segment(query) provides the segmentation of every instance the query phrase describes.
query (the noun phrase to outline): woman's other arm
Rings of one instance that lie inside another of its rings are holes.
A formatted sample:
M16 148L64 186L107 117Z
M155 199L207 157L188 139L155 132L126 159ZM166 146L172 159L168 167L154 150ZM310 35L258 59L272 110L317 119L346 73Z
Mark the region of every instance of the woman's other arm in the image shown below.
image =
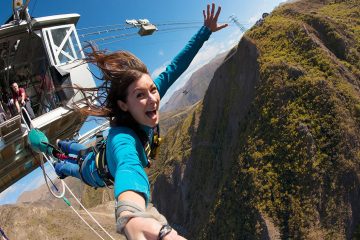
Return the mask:
M178 78L188 67L204 43L210 36L212 32L215 32L226 27L228 24L222 24L220 25L217 23L219 15L221 11L221 7L219 6L215 15L215 4L212 4L211 11L210 10L210 5L207 5L207 11L203 10L204 22L204 26L196 33L182 50L173 60L167 67L165 71L160 74L154 81L159 91L160 97L164 96L167 90Z

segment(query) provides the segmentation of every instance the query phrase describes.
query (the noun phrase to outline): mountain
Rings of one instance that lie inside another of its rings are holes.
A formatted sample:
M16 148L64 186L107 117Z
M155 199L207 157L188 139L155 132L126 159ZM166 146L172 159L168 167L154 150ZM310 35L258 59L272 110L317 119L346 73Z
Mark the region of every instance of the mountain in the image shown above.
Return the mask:
M221 65L227 53L225 52L218 55L208 63L203 66L199 69L193 73L189 79L183 87L173 93L173 94L166 104L161 108L161 112L173 112L179 109L182 109L186 107L190 106L194 104L203 98L210 82L216 69Z
M45 184L34 190L30 191L26 191L21 194L17 200L17 204L31 204L39 206L42 206L50 208L59 208L63 209L68 207L62 200L57 199L51 195L46 185ZM83 190L84 186L83 184L79 184L79 180L72 178L67 178L63 181L65 181L75 195L75 196L80 197ZM54 182L57 188L62 189L62 187L59 180L55 179ZM66 196L71 200L74 198L70 195Z
M50 208L42 206L38 206L33 204L17 204L15 205L6 205L0 206L0 225L9 239L23 240L40 239L52 239L56 240L65 239L69 239L73 240L78 239L100 239L85 223L83 223L80 219L70 208L64 209ZM89 209L92 214L109 233L117 239L126 239L115 232L114 209L114 202L108 202L108 203L100 205L95 208ZM79 213L105 240L110 238L102 232L102 231L87 215L82 209Z
M360 239L360 40L360 2L356 0L302 0L280 6L262 21L247 32L238 45L214 74L203 101L199 103L193 113L168 131L160 150L156 165L150 174L153 185L153 202L175 227L190 239Z
M18 199L16 204L12 205L4 205L0 206L0 225L9 239L27 239L25 240L37 239L100 239L76 214L62 199L55 198L48 190L46 184L32 191L24 192ZM125 239L125 237L118 235L115 230L114 205L113 189L94 189L84 184L77 179L73 178L66 178L64 181L74 194L96 219L111 235L117 239ZM105 238L106 236L102 231L90 218L73 197L67 189L65 196L71 204L72 207L77 210L96 231ZM54 181L57 188L62 192L62 187L58 179Z

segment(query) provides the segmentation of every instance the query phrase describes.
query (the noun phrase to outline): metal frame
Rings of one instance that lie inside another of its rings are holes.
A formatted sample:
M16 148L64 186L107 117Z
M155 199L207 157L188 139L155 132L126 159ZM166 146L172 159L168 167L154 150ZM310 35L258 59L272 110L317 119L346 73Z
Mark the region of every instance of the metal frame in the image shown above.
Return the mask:
M44 39L44 43L48 52L49 58L52 65L64 65L70 62L77 60L79 57L76 51L75 45L71 36L73 33L77 44L80 51L80 57L84 58L85 57L78 37L76 29L74 24L68 24L66 25L56 26L42 29L43 39ZM52 35L52 31L58 29L66 29L66 34L62 40L59 46L54 43L54 40ZM73 56L70 55L62 49L66 43L70 44L71 53ZM70 60L65 63L61 63L59 57L61 54Z

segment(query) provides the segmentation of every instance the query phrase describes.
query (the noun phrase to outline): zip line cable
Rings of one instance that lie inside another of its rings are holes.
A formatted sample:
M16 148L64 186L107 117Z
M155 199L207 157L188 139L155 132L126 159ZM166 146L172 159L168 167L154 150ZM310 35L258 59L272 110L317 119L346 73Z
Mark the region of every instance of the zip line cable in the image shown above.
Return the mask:
M137 35L134 36L125 38L123 38L116 40L108 42L100 43L97 44L100 46L101 46L114 43L126 40L135 38L139 38L139 36ZM157 35L160 34L168 33L169 32L176 32L184 29L180 29L176 30L175 29L171 31L170 30L168 31L164 31L163 33L163 31L159 33L157 33ZM196 27L191 27L194 28L198 28ZM158 31L160 31L159 29Z
M84 42L95 42L106 41L112 39L120 39L116 41L120 41L128 39L132 37L139 37L138 34L139 33L125 33L127 34L123 34L110 36L98 38L86 40L81 41ZM186 27L179 27L169 28L157 30L157 32L165 33L167 32L171 32L177 30L184 30L193 28L197 28L200 26L188 26ZM111 41L114 42L116 42L115 41ZM100 44L103 45L105 44ZM122 38L123 37L125 38Z
M196 24L203 24L203 21L184 21L180 22L176 21L165 21L165 23L163 22L156 22L155 20L154 24L155 26L172 25L177 25ZM77 28L77 31L85 31L91 29L104 28L108 28L122 26L124 27L130 25L125 23L124 23L122 24L115 24L96 26L92 26L81 28ZM226 23L229 21L219 21L219 23ZM246 25L246 23L244 22L240 22L241 24Z
M136 33L128 33L126 34L117 35L104 37L100 38L97 38L84 41L86 42L86 41L90 42L94 42L105 41L111 39L122 38L120 37L136 36L136 38L138 34Z
M98 46L101 46L110 44L126 40L136 38L142 38L136 33L134 33L134 34L128 37L121 38L122 36L123 35L118 35L110 37L106 38L108 39L99 38L95 41L93 42L96 42ZM162 29L155 31L158 33L156 33L157 35L161 34L165 34L171 32L176 32L188 29L194 28L198 28L200 26L190 26L188 27L176 28ZM115 39L117 38L118 39L113 41L107 42L106 41L106 40ZM90 42L93 40L84 40L82 42ZM106 42L102 42L103 41L104 41Z
M96 42L98 46L101 46L110 44L126 40L136 38L142 38L137 34L135 34L128 37L121 38L121 35L117 35L116 37L111 37L108 39L103 40L102 38L98 38L98 40L93 42ZM176 32L188 29L194 28L198 28L200 26L188 26L190 27L175 28L163 29L157 30L157 35L161 34L165 34L171 32ZM111 39L116 39L114 38L119 38L116 40L107 42L105 41ZM85 41L81 41L84 42L90 42L93 40L87 40ZM103 41L104 41L106 42L102 42Z
M81 42L92 42L96 43L100 46L106 45L138 37L138 33L126 33L118 35L111 35L111 33L118 31L131 30L129 29L139 28L136 26L129 27L115 28L110 28L88 33L80 34L79 37L85 38L89 36L98 35L110 35L110 36L101 37L99 38L82 40ZM203 24L203 21L175 22L177 21L171 22L168 21L167 23L156 23L155 25L156 27L167 26L179 26L172 28L158 29L157 32L165 33L188 29L197 27L201 24ZM245 31L246 29L243 24L240 24L238 20L235 22L233 19L235 15L229 17L230 22L223 21L222 23L228 23L232 22L239 26L239 24L242 26L241 31ZM80 30L88 29L108 27L119 26L125 26L127 25L115 24L113 25L109 25L93 27L83 28ZM187 25L195 25L193 26L185 26ZM112 39L114 41L108 41ZM156 33L159 34L161 33Z
M136 36L131 36L129 37L116 40L108 42L102 43L98 43L99 46L105 45L118 42L130 39L137 38L139 37L135 35Z
M111 36L101 37L99 38L82 40L81 42L96 42L105 41L113 39L117 39L119 40L111 41L106 43L102 43L99 45L103 45L125 40L133 38L133 36L137 36L137 33L126 33L118 35L114 35L108 34ZM201 24L204 22L198 21L197 22L193 21L194 22L185 22L161 23L156 24L155 26L169 26L176 25L179 27L160 29L158 29L157 32L171 32L175 30L188 29L192 28L199 27L199 25L189 26L180 26L182 25L186 25ZM106 29L99 31L92 32L88 33L80 34L79 37L84 38L95 35L107 35L108 33L112 33L116 31L121 31L133 29L138 28L135 26L130 26L132 27L112 28ZM243 32L245 28L243 26L242 30ZM112 25L105 25L108 26L114 26Z
M83 37L81 38L88 36L94 35L98 35L100 34L113 32L118 31L132 29L137 27L133 26L130 26L132 27L115 28L107 29L99 31L93 32L82 34L79 35L79 37Z
M140 38L137 33L132 36L127 37L123 38L120 37L122 36L115 37L117 36L112 37L113 39L117 38L121 38L113 41L101 43L98 43L99 46L105 45L118 42L121 41L127 40L133 38ZM166 29L166 31L164 30L157 30L162 32L158 33L156 34L162 34L170 32L174 32L183 30L186 28L174 28L172 29ZM195 26L191 27L187 27L186 29L194 28L198 28L198 26ZM100 39L97 41L94 42L100 42L104 40Z
M135 28L139 28L136 26L128 26L128 24L124 25L118 24L114 24L116 25L110 25L95 27L90 27L85 29L89 29L94 28L109 27L107 28L102 30L87 33L79 34L78 36L82 38L89 36L95 35L106 34L111 32L127 30ZM175 22L163 23L159 23L153 24L157 27L162 26L181 25L185 25L202 24L204 23L201 21L195 21L191 22ZM110 27L119 26L119 25L124 27L113 28L109 28ZM77 29L77 31L80 31L82 29ZM228 23L224 21L223 23Z
M104 30L87 33L77 35L82 38L84 38L88 36L96 35L105 34L118 31L127 30L137 28L136 26L129 26L131 27L114 28L104 29ZM183 25L180 23L172 24L168 23L170 24L159 24L154 26L160 26L177 25ZM202 22L194 22L190 24L199 24ZM185 23L187 25L191 23Z
M78 28L77 31L84 31L90 29L102 28L109 27L123 26L127 26L129 24L113 24L111 25L95 26L86 27L82 28Z
M107 25L97 26L93 26L82 28L78 28L77 31L85 31L91 29L103 28L107 28L121 26L126 27L124 26L129 26L129 24L124 23L126 24L117 24ZM162 25L166 25L183 24L188 24L199 23L203 23L203 21L198 21L180 22L173 22L167 21L167 23L155 23L154 25L158 26Z

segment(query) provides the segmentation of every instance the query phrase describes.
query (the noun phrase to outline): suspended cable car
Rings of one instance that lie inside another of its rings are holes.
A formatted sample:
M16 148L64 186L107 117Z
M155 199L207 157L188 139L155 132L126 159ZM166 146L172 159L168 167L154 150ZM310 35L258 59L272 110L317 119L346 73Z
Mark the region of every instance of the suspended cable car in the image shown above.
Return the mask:
M90 87L96 87L95 81L86 63L82 60L84 56L75 26L80 18L79 14L69 14L35 18L29 16L27 7L29 0L23 6L21 1L14 0L13 5L14 9L12 18L0 27L0 114L5 117L0 120L0 192L39 166L41 164L33 156L26 141L28 132L26 117L27 113L19 115L14 107L12 98L11 85L15 83L25 90L27 97L30 101L33 112L32 127L40 129L53 141L58 138L71 138L81 127L85 119L71 109L71 105L75 103L80 104L84 99L89 97L81 94L69 86Z
M133 19L131 20L126 20L126 23L140 28L138 32L139 35L142 36L150 35L157 30L156 26L150 23L151 22L147 19L139 19L137 20Z

